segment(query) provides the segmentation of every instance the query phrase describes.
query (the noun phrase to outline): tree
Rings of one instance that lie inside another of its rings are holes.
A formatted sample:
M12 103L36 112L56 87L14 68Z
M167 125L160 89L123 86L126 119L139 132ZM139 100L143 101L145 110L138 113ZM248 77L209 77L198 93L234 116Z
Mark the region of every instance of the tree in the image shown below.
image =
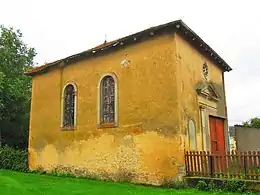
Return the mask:
M31 93L31 79L23 74L25 71L33 66L33 59L36 54L34 48L28 47L22 40L22 34L19 30L15 30L12 28L7 28L3 26L0 26L0 130L1 134L0 140L1 142L10 146L23 148L27 147L28 138L29 118L30 99Z
M245 122L243 122L243 126L248 127L260 128L260 118L256 117L252 118L249 120Z

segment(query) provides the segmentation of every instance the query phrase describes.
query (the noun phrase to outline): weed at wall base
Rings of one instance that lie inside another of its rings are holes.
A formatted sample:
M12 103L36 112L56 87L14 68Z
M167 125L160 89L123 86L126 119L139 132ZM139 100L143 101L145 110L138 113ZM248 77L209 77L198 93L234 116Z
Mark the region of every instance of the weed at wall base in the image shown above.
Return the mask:
M167 188L178 189L183 189L188 188L188 185L185 180L176 180L170 179L166 179L162 182L164 183L160 186L163 188Z

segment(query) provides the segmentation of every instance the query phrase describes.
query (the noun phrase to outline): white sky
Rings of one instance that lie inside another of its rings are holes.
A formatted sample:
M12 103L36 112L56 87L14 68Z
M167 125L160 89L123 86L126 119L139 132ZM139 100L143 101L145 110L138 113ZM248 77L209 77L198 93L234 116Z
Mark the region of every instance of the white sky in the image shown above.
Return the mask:
M38 54L35 61L40 64L53 61L88 49L104 42L105 34L107 34L107 40L110 41L145 29L154 26L175 20L181 19L220 55L234 70L225 74L229 125L237 124L250 118L256 116L260 116L260 77L258 77L260 70L258 55L260 52L260 28L259 24L260 14L259 10L260 4L257 0L213 0L162 0L158 1L146 0L88 0L0 0L0 23L8 27L12 26L16 29L20 29L24 36L24 42L35 48Z

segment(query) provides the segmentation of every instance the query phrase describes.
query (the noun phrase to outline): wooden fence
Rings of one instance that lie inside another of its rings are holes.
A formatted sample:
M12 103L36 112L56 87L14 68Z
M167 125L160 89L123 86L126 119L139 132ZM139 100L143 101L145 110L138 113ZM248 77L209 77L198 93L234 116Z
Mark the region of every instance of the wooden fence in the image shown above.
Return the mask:
M260 151L238 152L228 152L224 154L211 154L210 152L200 151L201 152L195 151L197 152L186 152L185 155L186 172L188 176L214 177L221 178L228 178L247 179L256 180L260 179Z

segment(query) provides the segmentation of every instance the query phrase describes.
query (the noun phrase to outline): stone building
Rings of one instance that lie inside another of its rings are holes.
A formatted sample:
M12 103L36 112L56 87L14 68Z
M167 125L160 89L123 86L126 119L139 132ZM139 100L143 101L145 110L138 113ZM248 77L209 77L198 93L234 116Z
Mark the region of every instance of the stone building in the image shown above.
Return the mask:
M28 70L25 74L32 77L32 93L29 144L29 165L30 169L41 167L47 171L56 168L79 174L85 174L102 177L109 177L116 180L122 177L128 177L133 183L142 183L159 184L170 178L178 178L185 174L184 152L188 150L206 150L214 152L224 152L228 147L228 133L224 78L224 72L231 70L230 66L207 44L181 20L177 20L136 33L111 42L106 42L96 47L66 58Z

